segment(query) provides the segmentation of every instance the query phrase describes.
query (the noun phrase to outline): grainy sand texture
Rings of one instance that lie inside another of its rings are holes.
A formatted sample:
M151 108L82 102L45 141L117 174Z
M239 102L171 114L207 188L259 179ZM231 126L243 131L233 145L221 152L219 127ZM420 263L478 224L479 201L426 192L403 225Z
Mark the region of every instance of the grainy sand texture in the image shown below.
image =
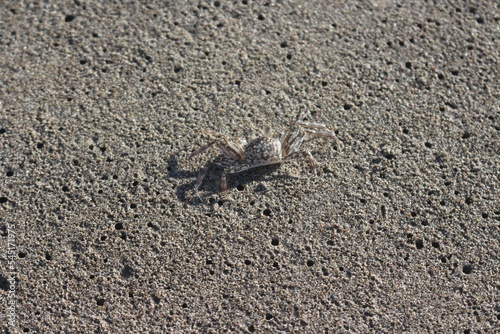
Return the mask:
M281 1L277 0L191 1L1 1L0 18L0 324L2 333L496 333L500 327L500 135L500 11L498 1ZM192 191L199 171L219 153L215 147L189 160L188 154L211 140L201 130L219 131L234 138L255 138L268 126L281 132L296 120L321 123L334 131L341 145L324 138L304 142L303 147L312 153L319 167L313 175L305 158L228 176L227 197L220 192L222 170L211 166L198 194Z

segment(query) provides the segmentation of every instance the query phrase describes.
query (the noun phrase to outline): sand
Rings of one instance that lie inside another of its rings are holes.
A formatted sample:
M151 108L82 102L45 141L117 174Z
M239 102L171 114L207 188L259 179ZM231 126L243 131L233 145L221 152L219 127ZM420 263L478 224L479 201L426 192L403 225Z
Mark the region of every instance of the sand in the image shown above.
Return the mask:
M494 1L435 1L422 2L388 1L239 1L105 3L94 1L4 2L0 9L0 263L0 295L3 333L369 333L492 333L500 327L500 213L499 172L500 60L499 7ZM317 173L312 175L305 159L228 176L228 196L220 194L221 170L211 168L197 195L192 191L200 168L217 156L216 148L188 160L189 153L210 141L201 129L220 131L234 138L258 136L267 125L281 132L297 119L321 123L334 131L342 147L324 138L303 143L317 161Z

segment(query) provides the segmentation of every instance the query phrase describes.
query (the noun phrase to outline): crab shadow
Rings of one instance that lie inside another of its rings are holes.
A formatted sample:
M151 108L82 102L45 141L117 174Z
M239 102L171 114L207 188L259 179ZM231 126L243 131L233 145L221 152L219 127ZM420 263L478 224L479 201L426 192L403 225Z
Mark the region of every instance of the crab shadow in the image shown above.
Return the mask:
M284 174L277 174L276 171L281 168L281 164L270 165L253 168L240 173L230 174L226 174L227 180L227 191L229 192L235 189L239 191L244 191L250 183L266 181L274 181L296 179L298 177ZM190 182L181 184L176 187L176 196L178 200L185 202L190 202L187 193L193 191L199 170L194 172L190 171L186 171L179 168L178 161L175 156L171 156L169 160L167 177L179 179L191 179ZM211 164L205 177L199 189L200 194L203 194L202 197L209 197L221 193L221 180L223 169L213 164ZM261 182L254 187L253 192L263 192L267 189Z

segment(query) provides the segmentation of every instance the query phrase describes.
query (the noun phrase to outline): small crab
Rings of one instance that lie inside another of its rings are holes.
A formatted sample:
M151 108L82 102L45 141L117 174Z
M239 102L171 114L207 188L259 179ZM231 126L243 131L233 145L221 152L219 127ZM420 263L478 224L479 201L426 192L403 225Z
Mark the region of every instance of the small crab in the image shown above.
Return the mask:
M312 123L300 121L295 121L287 130L284 134L277 132L272 133L269 128L264 128L264 135L252 140L248 143L242 138L239 142L222 133L202 129L202 133L206 134L213 138L212 141L189 154L190 158L203 152L214 145L220 149L221 153L216 159L207 163L200 172L197 178L194 189L196 193L207 173L210 164L215 164L223 169L221 181L221 187L222 193L226 193L227 187L226 174L240 173L246 170L261 166L277 164L299 158L306 158L312 171L315 171L316 165L312 156L308 150L299 150L302 143L307 136L327 138L333 139L340 150L340 147L333 131L328 130L325 125L318 123Z

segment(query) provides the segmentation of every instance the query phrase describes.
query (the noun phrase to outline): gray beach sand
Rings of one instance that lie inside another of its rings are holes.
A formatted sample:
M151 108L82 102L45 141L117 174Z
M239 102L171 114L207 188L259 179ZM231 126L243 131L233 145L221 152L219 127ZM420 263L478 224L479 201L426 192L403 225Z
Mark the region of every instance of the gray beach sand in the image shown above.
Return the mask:
M405 332L492 333L500 327L500 197L499 193L500 111L500 10L495 1L353 1L346 4L340 1L211 1L126 3L87 1L31 2L4 1L0 9L0 292L2 333L400 333ZM335 132L341 147L332 140L318 139L302 144L317 160L317 174L311 174L307 161L299 159L279 166L263 167L228 176L228 197L220 194L221 169L211 168L197 195L192 191L199 170L218 154L216 148L188 160L189 153L210 141L200 130L217 130L235 138L257 136L268 125L281 132L297 119L322 123Z

